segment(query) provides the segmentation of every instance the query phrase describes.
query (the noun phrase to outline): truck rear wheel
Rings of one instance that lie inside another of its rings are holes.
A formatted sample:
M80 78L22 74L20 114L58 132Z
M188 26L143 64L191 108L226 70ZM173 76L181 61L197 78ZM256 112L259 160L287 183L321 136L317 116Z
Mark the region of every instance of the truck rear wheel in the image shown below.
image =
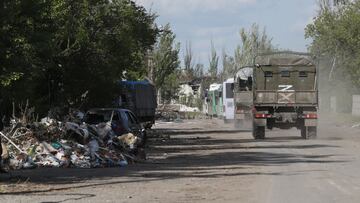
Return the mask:
M254 122L253 127L253 135L254 139L258 139L257 140L261 139L265 139L265 126L257 126Z
M301 134L302 138L307 139L315 139L317 136L317 127L315 126L303 126L301 129Z

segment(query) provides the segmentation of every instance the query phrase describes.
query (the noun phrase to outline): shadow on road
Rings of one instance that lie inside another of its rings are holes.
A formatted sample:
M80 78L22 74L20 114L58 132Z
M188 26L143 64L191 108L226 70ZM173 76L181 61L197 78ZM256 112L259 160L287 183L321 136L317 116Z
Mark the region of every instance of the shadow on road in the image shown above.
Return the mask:
M247 132L251 132L251 130L247 129L238 129L220 130L201 130L183 129L156 129L155 131L153 130L149 132L150 136L152 134L156 134L175 135L188 135L199 134L197 135L206 134L221 134L225 133L227 134L236 133Z
M225 136L217 136L215 139L209 136L189 137L191 131L194 135L199 134L198 130L192 131L190 130L188 135L181 130L183 136L172 136L168 138L156 138L150 139L150 148L148 149L152 158L148 163L138 164L123 168L81 169L62 169L46 168L34 170L17 171L13 172L12 176L6 175L0 175L0 181L7 184L22 182L41 184L48 186L47 188L0 193L3 195L29 195L75 189L80 188L89 188L110 185L122 185L130 183L137 183L184 178L212 178L257 175L281 175L290 176L302 173L307 173L312 171L285 172L281 171L269 173L256 171L251 169L261 166L265 167L272 166L285 166L304 163L310 164L329 163L342 163L346 161L337 157L332 154L304 154L294 153L290 150L285 150L275 151L266 149L298 149L337 148L338 146L305 142L302 144L290 142L301 139L291 137L271 138L261 141L256 141L252 139L237 138L232 131L218 131ZM217 133L217 131L208 130L205 134Z

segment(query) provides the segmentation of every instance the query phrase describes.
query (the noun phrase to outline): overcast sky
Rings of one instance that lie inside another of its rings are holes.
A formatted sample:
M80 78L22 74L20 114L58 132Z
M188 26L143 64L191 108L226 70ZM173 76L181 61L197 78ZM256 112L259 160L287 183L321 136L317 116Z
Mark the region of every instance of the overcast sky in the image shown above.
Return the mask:
M240 43L239 32L241 27L250 28L251 24L256 23L262 27L266 27L268 35L273 38L273 43L282 49L290 49L294 51L306 51L306 47L309 42L304 39L304 29L307 24L311 22L316 13L317 6L316 5L317 0L134 0L138 3L142 5L147 9L158 14L157 24L163 24L170 23L183 49L187 41L191 41L192 45L197 61L203 63L207 67L210 53L211 41L212 39L220 56L223 48L232 55L236 46ZM183 58L183 52L180 57Z

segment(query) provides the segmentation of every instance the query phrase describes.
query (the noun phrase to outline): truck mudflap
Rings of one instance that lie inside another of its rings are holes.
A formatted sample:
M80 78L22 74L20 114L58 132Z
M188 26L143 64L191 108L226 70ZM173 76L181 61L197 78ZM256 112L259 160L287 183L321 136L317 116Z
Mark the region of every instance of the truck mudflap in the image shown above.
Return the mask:
M316 127L318 123L318 120L316 119L305 119L304 122L304 126L311 126Z
M265 126L263 127L267 126L267 119L254 119L254 124L256 124L258 126Z
M316 112L305 112L304 114L299 117L303 119L304 119L304 126L315 127L317 126L318 122L318 116Z
M272 118L272 115L271 114L267 114L267 112L258 112L254 114L254 120L253 118L254 125L259 126L267 126L267 120L268 118Z

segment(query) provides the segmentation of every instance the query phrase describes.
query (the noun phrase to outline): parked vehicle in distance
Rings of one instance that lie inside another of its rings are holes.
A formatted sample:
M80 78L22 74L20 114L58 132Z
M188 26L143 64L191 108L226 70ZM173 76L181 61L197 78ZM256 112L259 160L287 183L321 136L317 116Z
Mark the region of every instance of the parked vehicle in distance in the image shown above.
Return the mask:
M211 84L209 90L207 94L208 111L208 115L212 117L222 117L223 115L223 109L222 90L222 84L213 83L215 84Z
M275 127L282 129L288 129L295 127L301 130L301 135L304 139L315 138L317 134L317 120L318 98L318 84L317 69L315 63L309 55L304 53L288 52L276 52L257 56L254 61L256 67L254 70L254 77L253 96L254 100L253 125L253 135L255 139L265 139L265 128L271 129Z
M234 120L234 90L233 92L234 86L234 78L230 78L223 83L223 92L222 90L223 95L222 96L223 100L223 104L224 122L226 123L235 121Z
M111 126L116 135L120 136L127 133L133 133L134 135L139 137L142 141L141 145L144 145L146 141L146 132L144 128L137 117L129 110L125 109L111 108L105 108L103 109L91 109L86 113L83 121L88 124L92 125L96 125L102 123L106 123L111 121Z
M246 121L252 121L253 98L253 94L252 90L253 86L253 67L243 67L238 70L238 71L235 76L234 83L234 101L235 127L240 128L244 127L245 120Z
M150 82L146 80L142 81L123 81L119 82L120 90L120 94L116 102L116 107L121 108L128 109L136 115L139 121L143 124L145 128L151 128L155 121L155 114L157 106L157 102L156 89L154 85Z

